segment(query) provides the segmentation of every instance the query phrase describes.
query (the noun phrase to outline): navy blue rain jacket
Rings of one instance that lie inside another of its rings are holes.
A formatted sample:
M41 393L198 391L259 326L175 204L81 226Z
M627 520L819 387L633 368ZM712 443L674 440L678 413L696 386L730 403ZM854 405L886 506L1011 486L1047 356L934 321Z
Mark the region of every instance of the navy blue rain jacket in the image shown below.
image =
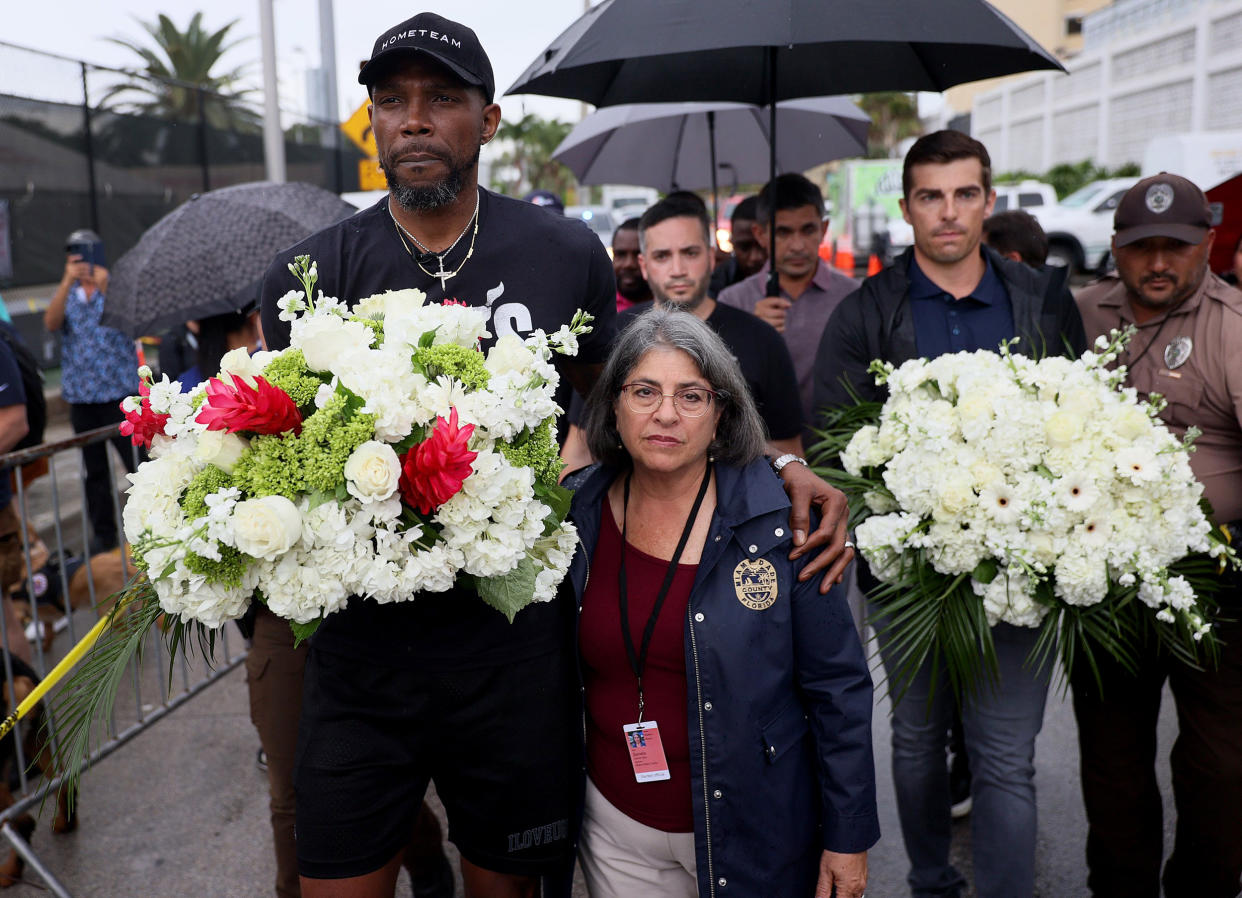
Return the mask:
M857 852L870 848L879 838L871 732L873 685L842 586L820 596L817 577L799 585L796 575L806 561L790 562L789 503L780 482L762 458L740 469L717 464L717 505L690 597L685 630L691 769L699 895L704 896L780 896L786 898L812 897L822 851ZM576 492L571 513L585 546L573 559L569 577L580 606L599 532L607 489L618 472L597 466L573 477Z

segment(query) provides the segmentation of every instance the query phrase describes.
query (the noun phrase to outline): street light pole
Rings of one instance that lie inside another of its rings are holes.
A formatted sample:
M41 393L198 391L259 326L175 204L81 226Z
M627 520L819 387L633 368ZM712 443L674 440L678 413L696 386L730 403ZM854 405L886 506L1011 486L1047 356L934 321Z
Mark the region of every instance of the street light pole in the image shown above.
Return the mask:
M281 127L276 65L273 0L258 0L260 17L262 65L264 89L264 141L266 176L268 180L280 183L286 182L286 170L283 133Z

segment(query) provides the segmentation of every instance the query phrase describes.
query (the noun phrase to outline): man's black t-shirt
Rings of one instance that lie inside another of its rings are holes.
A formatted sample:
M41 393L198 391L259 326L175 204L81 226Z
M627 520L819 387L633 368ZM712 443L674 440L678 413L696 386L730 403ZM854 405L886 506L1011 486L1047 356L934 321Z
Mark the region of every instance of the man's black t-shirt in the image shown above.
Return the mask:
M706 322L719 336L736 358L771 440L784 440L801 434L803 415L799 397L795 369L785 341L773 327L752 314L717 302ZM618 331L623 330L637 317L652 307L652 300L629 306L618 315ZM575 395L568 418L573 423L581 426L585 404Z
M579 340L578 362L599 363L605 359L615 331L615 286L612 265L601 242L585 225L542 208L481 190L478 233L472 256L446 286L420 269L402 243L384 200L280 253L264 275L262 290L262 325L268 349L287 347L290 325L278 319L277 299L300 286L287 267L295 256L306 254L317 264L317 290L350 303L387 290L414 288L426 291L428 303L451 299L491 310L485 350L500 336L510 332L524 337L537 328L549 333L570 322L576 308L594 315L593 331ZM541 654L553 647L558 636L553 603L531 606L518 613L513 624L470 591L455 589L445 593L423 593L413 601L383 605L356 596L343 611L328 616L311 642L314 648L364 658L369 662L440 669L461 669L493 665ZM445 269L455 271L470 250L470 231L445 259ZM563 377L560 404L566 406L570 388Z

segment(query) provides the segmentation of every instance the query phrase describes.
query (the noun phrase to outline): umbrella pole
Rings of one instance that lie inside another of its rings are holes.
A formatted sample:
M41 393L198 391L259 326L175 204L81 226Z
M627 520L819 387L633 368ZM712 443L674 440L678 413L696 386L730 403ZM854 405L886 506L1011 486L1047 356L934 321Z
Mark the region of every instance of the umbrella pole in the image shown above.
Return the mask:
M770 150L769 167L769 185L772 189L769 204L769 273L766 293L767 297L780 297L779 275L775 262L776 241L775 224L775 192L774 183L776 176L776 114L777 92L776 84L777 64L777 47L767 47L768 67L769 145Z
M711 230L711 245L714 251L718 246L717 232L719 227L719 217L718 194L715 131L715 112L710 110L706 113L709 141L713 224Z

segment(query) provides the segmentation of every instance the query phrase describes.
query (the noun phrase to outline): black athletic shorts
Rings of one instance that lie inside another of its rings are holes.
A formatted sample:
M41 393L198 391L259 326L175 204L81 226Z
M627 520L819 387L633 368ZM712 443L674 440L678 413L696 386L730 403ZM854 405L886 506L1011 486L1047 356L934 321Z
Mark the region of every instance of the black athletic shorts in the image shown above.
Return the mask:
M311 878L331 879L358 876L382 868L407 844L429 780L433 780L449 818L449 838L471 864L500 873L536 876L562 869L570 854L569 820L574 791L578 734L573 721L572 668L568 650L493 667L438 672L388 666L315 649L312 642L305 671L304 697L295 770L298 873Z

